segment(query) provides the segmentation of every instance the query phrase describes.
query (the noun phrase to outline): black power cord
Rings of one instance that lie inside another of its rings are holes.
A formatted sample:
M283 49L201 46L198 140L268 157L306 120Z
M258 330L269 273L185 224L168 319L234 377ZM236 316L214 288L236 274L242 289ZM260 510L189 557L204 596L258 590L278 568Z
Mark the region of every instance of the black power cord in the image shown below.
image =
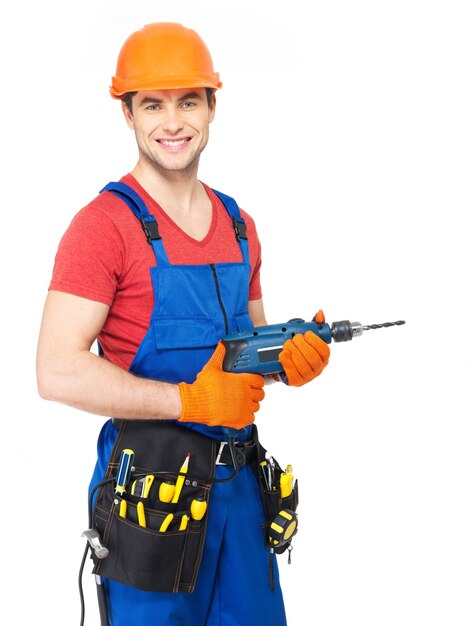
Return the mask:
M81 608L81 617L80 626L84 626L85 614L85 604L83 590L82 581L82 577L87 555L89 551L90 547L89 543L87 542L85 550L82 559L79 571L78 583L79 589L80 600Z
M233 480L237 477L240 466L239 465L236 458L235 444L236 442L234 437L229 437L227 443L230 452L231 460L233 468L233 473L229 477L222 479L218 479L214 478L212 482L217 483L225 483L229 482Z
M81 613L80 626L84 626L85 618L85 605L82 580L84 568L88 553L91 547L88 541L84 552L79 570L78 583L81 608ZM89 528L92 528L92 523L93 497L96 491L103 485L115 480L115 477L111 477L101 481L95 485L89 494L88 503L88 508ZM102 626L107 626L107 622L103 620L106 618L103 607L100 606L100 613L102 624Z

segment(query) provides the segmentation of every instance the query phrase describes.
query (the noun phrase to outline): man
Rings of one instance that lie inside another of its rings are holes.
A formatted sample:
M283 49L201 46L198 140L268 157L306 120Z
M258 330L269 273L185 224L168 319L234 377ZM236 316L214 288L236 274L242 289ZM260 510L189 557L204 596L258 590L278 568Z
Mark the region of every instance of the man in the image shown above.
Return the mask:
M253 220L229 197L212 190L197 179L200 154L206 146L215 111L215 91L222 86L206 46L197 33L178 24L156 22L131 35L122 47L110 90L113 97L121 100L125 121L135 134L139 156L135 168L118 183L111 184L75 217L60 244L44 312L38 348L38 385L41 396L96 414L120 419L108 420L100 433L97 464L91 485L96 486L103 478L116 485L113 496L101 485L93 518L110 550L110 556L97 566L106 588L109 621L112 626L207 625L282 626L286 621L273 550L266 549L261 528L267 521L254 468L254 416L264 396L262 376L223 372L224 345L219 340L226 334L266 323L260 287L260 247ZM311 332L287 342L280 356L288 384L299 386L319 375L329 360L329 347ZM117 467L120 450L133 449L136 465L154 486L145 496L136 489L139 473L132 476L132 485L118 491ZM188 480L179 497L175 495L182 450L188 450ZM194 501L209 507L201 519L191 511ZM174 490L172 502L156 490L159 483ZM227 438L237 430L235 448L219 444ZM89 350L97 337L102 359ZM236 449L247 460L234 466Z

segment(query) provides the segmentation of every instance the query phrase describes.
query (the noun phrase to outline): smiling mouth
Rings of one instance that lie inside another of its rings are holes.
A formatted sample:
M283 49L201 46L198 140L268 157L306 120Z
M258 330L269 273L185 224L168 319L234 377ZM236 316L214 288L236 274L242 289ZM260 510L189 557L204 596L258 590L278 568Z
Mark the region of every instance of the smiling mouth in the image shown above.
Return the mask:
M187 137L188 138L176 139L158 139L157 142L165 146L170 147L176 148L182 146L186 143L190 141L191 138Z

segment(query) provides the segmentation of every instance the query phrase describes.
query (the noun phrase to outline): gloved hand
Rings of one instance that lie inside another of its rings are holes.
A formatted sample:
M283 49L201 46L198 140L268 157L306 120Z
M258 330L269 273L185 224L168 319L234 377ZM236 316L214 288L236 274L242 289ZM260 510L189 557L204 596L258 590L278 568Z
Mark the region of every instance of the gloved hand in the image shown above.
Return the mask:
M308 331L303 334L296 334L293 338L286 341L283 346L283 349L279 355L279 359L285 371L285 378L282 373L282 380L291 386L301 386L317 377L328 363L330 352L329 346L312 331Z
M223 343L219 342L211 358L199 373L194 383L179 383L182 406L182 414L179 421L186 422L198 422L213 426L222 426L240 429L254 422L254 413L259 410L259 404L265 396L263 389L264 381L262 376L255 374L236 374L222 371L222 366L225 354L225 347Z

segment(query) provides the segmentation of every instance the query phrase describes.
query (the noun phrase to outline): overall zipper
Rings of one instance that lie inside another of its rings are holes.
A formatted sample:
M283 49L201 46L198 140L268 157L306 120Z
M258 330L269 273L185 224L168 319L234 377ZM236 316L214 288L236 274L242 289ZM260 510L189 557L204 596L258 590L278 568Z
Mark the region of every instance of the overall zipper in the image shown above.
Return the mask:
M218 279L216 269L214 264L209 264L212 271L216 289L218 299L223 316L225 325L225 334L228 334L229 332L228 320L227 315L221 296L220 288Z

